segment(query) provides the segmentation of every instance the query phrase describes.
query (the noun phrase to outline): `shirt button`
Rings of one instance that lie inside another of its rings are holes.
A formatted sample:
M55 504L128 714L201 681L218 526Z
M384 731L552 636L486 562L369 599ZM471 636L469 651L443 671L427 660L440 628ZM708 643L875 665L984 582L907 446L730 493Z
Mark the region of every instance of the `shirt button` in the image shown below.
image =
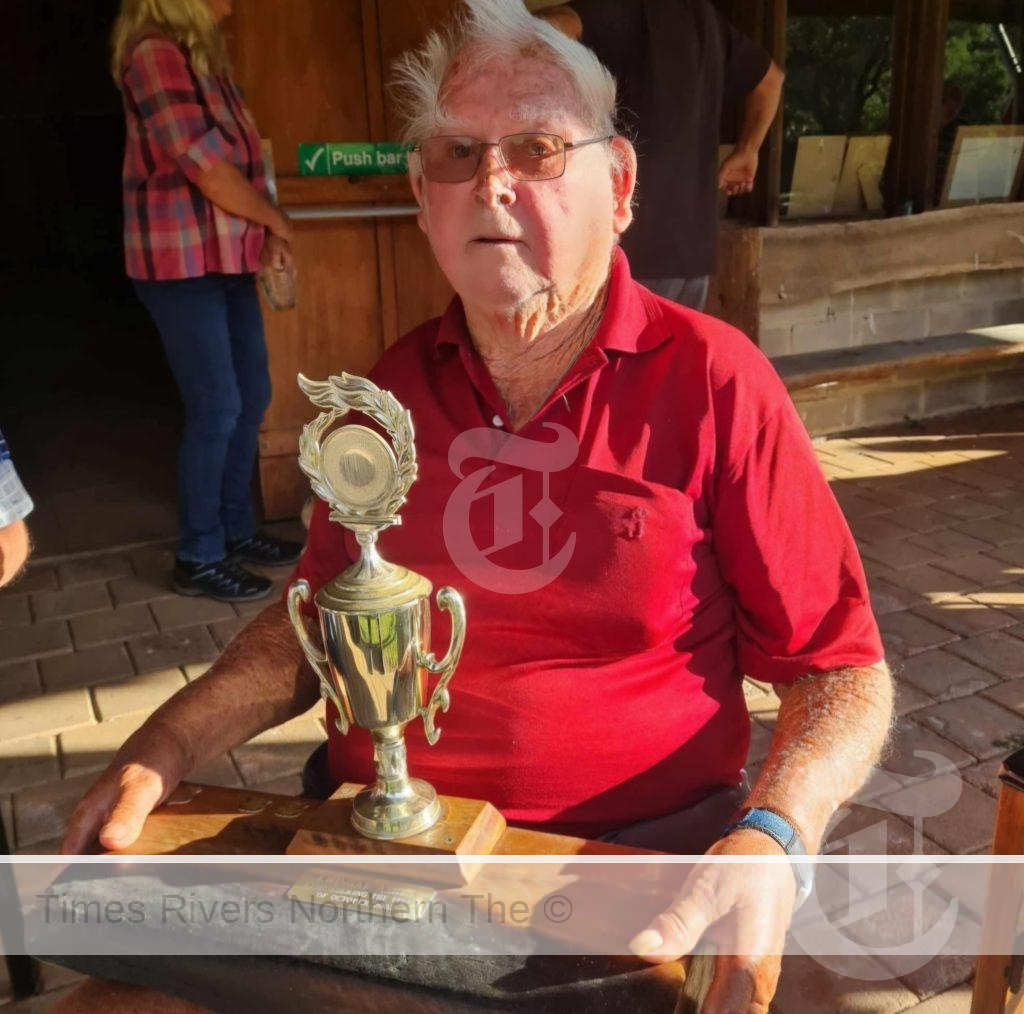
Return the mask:
M502 427L504 424L502 418L497 414L493 416L492 421L493 425L497 427Z

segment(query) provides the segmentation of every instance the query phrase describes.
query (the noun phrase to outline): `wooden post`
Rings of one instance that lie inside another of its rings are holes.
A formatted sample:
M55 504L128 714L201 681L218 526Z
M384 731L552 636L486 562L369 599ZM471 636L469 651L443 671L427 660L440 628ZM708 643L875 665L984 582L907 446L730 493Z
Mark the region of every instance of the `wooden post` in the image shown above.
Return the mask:
M915 213L928 210L935 206L934 188L946 36L949 14L949 0L896 0L893 35L893 83L890 113L891 150L884 185L887 212L891 215L903 214L909 205Z
M1010 970L1017 959L1014 955L1024 889L1024 879L1019 862L1006 865L993 864L990 875L970 1014L1005 1014L1011 997ZM1000 772L1000 789L992 850L992 856L1009 855L1019 856L1024 846L1024 751L1019 751L1005 761ZM1018 991L1016 999L1013 1009L1019 1009L1020 995Z

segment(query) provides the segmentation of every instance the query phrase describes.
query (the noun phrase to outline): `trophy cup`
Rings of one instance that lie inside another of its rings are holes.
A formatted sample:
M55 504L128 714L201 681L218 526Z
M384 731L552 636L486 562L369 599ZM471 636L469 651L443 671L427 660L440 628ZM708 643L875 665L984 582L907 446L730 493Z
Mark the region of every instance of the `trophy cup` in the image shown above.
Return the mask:
M440 736L436 713L449 710L449 688L466 636L462 597L450 586L438 589L437 605L451 614L451 644L439 661L429 649L431 584L425 577L383 559L376 548L379 533L402 522L398 513L418 473L411 416L393 396L366 379L343 374L318 383L299 375L298 383L314 404L327 410L305 426L299 444L299 462L314 491L331 506L330 518L353 532L360 548L360 558L315 594L324 652L311 641L300 611L311 595L307 581L295 581L286 600L291 622L307 660L319 678L322 697L338 708L337 730L346 735L353 724L368 729L373 739L377 781L359 791L344 785L320 811L315 826L304 825L289 852L323 852L325 839L337 850L371 851L347 833L335 802L348 811L351 824L364 839L380 842L402 841L406 847L389 851L444 853L486 852L505 828L497 809L482 801L442 799L428 782L408 777L404 728L415 718L422 717L428 743L435 744ZM360 424L335 425L352 410L365 414L389 435L392 445L374 430ZM440 677L428 693L429 676Z

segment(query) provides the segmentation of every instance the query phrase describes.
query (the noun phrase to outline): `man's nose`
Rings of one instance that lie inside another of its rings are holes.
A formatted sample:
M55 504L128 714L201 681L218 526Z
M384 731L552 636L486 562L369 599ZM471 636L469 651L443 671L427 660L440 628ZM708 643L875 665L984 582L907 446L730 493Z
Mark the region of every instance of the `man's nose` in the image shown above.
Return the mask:
M483 148L480 165L478 168L474 193L478 201L488 206L505 205L512 203L516 197L512 184L512 178L503 162L499 149L495 146Z

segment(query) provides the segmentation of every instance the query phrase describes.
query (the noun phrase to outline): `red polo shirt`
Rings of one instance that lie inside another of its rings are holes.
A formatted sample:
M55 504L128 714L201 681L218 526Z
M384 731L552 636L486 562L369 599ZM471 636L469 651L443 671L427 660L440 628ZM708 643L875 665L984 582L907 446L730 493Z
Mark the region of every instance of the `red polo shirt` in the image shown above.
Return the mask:
M398 525L380 536L382 555L464 595L468 633L438 745L428 747L419 721L406 728L410 770L446 794L489 799L513 822L589 836L680 809L740 779L750 736L741 675L783 684L809 673L878 662L883 654L856 546L783 384L756 346L728 325L655 296L631 279L625 255L616 253L605 317L590 344L535 417L515 434L508 433L503 403L471 341L459 301L388 348L370 376L411 410L420 470ZM317 588L351 563L357 552L353 537L327 518L326 504L318 501L298 573ZM331 773L339 780L372 781L372 746L365 730L337 735L330 717ZM434 608L432 648L439 657L447 649L449 622Z

